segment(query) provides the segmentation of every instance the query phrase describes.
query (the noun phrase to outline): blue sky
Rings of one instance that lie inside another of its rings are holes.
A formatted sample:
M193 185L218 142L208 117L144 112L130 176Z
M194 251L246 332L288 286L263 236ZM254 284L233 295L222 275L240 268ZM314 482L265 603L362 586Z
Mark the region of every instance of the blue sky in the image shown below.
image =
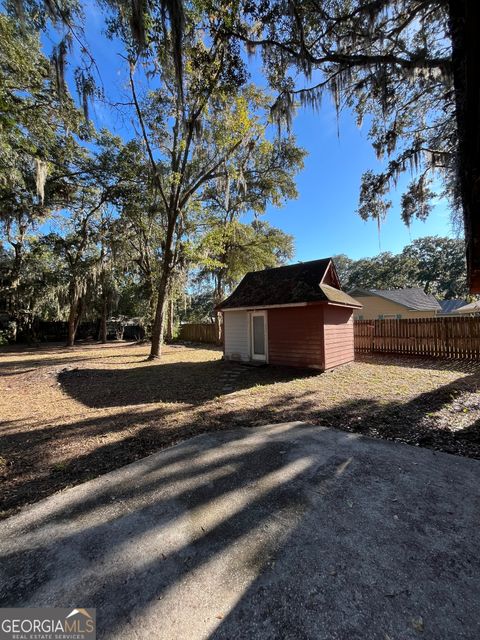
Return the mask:
M299 144L309 151L305 166L297 181L299 199L290 202L282 209L271 208L268 213L269 221L296 237L296 259L303 260L344 253L353 258L375 255L382 251L400 252L406 244L419 237L430 235L453 236L447 202L439 200L427 222L414 221L409 230L401 221L399 204L402 190L409 181L409 174L399 180L398 189L390 194L393 205L379 235L377 225L375 221L363 222L356 212L361 176L366 169L380 170L382 165L377 159L367 139L368 128L358 129L351 113L345 112L341 115L339 126L341 135L337 136L337 121L334 107L326 100L319 114L308 110L300 111L294 123L294 128Z
M338 137L336 114L333 105L327 97L318 113L304 108L298 112L293 128L299 144L308 151L304 170L297 176L298 199L287 203L282 209L269 208L266 215L270 223L293 235L295 239L295 261L303 261L343 253L353 258L376 255L381 251L398 252L415 238L430 235L453 236L447 202L439 200L427 222L414 222L409 230L401 221L399 203L402 190L409 181L408 174L400 179L397 190L390 193L393 205L379 235L376 222L363 222L356 213L361 176L366 169L379 170L381 166L367 139L368 127L358 128L352 115L347 111L343 112L340 119ZM86 39L99 64L106 93L110 100L128 99L126 64L120 57L121 47L119 43L109 41L102 35L103 20L97 4L87 2L86 7ZM94 120L98 127L107 126L127 138L131 134L132 124L104 105L97 103L94 108Z

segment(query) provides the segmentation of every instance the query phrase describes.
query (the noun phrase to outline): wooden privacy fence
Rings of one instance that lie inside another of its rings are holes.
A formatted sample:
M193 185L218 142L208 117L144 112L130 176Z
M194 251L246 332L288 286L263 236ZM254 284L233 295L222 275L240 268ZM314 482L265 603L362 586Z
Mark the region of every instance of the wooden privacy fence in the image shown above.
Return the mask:
M218 340L216 327L214 323L191 323L180 325L179 339L186 341L207 343L214 344L218 344L222 342Z
M480 359L480 318L474 317L442 317L436 318L366 320L355 320L354 325L354 337L355 351L359 353L368 353L377 352L466 359Z

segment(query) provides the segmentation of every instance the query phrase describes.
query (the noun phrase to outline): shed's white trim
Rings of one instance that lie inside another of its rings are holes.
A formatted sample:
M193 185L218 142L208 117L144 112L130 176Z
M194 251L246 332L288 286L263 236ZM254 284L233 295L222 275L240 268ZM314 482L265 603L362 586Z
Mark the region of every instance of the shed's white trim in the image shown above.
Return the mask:
M364 305L359 304L355 306L349 304L345 304L337 302L331 302L329 301L325 303L329 306L336 306L344 308L355 309L362 309Z
M268 312L264 310L248 312L249 330L249 337L250 359L258 361L268 363ZM259 316L263 317L264 329L264 349L265 353L261 355L257 355L254 353L253 344L254 337L253 336L253 320L254 316Z
M325 270L321 280L319 284L323 284L326 277L330 269L334 270L333 271L334 277L338 286L335 288L337 288L341 290L341 285L335 265L334 260L330 259L327 267Z
M255 307L237 307L233 308L219 309L219 311L224 313L236 311L260 311L264 309L278 308L293 307L301 307L319 305L329 305L340 306L346 308L350 308L354 309L357 308L361 309L363 305L359 304L355 306L348 304L337 303L331 302L327 300L316 301L299 303L292 303L272 305L266 305Z
M313 303L309 303L303 302L305 303L294 303L271 305L266 305L255 307L250 306L221 309L219 310L224 313L234 311L243 311L241 310L250 311L256 311L256 310L260 311L264 309L272 308L295 307L301 307L306 306ZM325 301L320 301L318 302L322 303Z

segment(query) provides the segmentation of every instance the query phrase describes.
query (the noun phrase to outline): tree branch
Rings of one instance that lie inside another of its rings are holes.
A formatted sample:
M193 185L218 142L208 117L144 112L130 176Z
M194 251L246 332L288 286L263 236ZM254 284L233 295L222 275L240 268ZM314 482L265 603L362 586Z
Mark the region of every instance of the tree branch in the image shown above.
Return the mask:
M158 171L157 165L155 161L147 133L142 112L139 103L136 92L133 74L135 70L135 63L127 60L129 64L129 78L133 101L141 129L143 138L146 146L150 162L152 166L154 178L165 206L168 208L168 203L164 192L163 187Z

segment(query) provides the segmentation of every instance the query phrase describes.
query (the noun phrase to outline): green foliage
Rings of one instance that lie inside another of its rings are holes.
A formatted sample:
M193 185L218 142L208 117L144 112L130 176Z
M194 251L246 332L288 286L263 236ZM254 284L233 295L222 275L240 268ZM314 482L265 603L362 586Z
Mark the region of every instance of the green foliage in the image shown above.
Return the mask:
M137 253L137 264L146 281L152 309L152 358L159 355L163 328L165 303L185 280L185 272L196 263L203 230L211 231L215 226L215 216L219 213L218 192L222 191L227 222L234 223L234 217L247 210L264 211L267 202L279 203L296 190L287 173L301 165L303 154L290 140L272 142L267 134L269 119L269 97L249 82L245 64L239 45L226 34L226 26L231 24L237 8L229 3L215 11L202 2L185 3L181 75L175 55L176 37L173 21L166 25L162 6L154 4L144 8L122 2L113 4L109 30L110 36L122 38L129 66L130 90L149 170L143 204L138 207L130 200L123 208L122 217L126 228L134 230L135 237L129 244ZM287 162L283 174L277 159L283 155ZM140 92L139 78L145 77L147 90ZM200 259L214 260L206 250ZM250 230L239 228L245 236ZM250 172L258 168L256 177Z
M90 208L83 207L73 211L70 216L57 225L58 229L49 233L43 238L43 242L56 258L56 298L61 303L58 308L60 317L66 318L72 305L77 305L79 301L89 296L94 289L98 278L100 255L97 243L99 231L99 215Z
M212 228L202 239L202 247L204 251L204 266L199 275L200 278L209 277L214 279L217 302L223 297L226 289L230 289L236 285L247 272L278 266L293 257L293 238L279 229L272 227L265 221L255 220L251 224L241 223L237 219Z
M371 289L391 289L411 287L419 287L441 299L464 298L467 294L466 269L463 240L433 236L418 239L407 245L401 253L396 255L386 252L382 253L375 257L352 260L345 255L335 256L335 262L343 288L348 291L356 288Z
M67 93L60 103L54 84L50 62L41 51L38 35L23 28L13 19L0 13L0 188L17 189L30 188L29 179L32 172L38 171L35 161L44 163L47 174L51 171L51 163L61 152L61 148L73 131L81 132L81 117Z
M9 257L8 268L2 281L2 295L6 298L9 311L19 326L28 327L34 314L41 311L43 302L51 296L48 277L41 278L48 259L38 247L38 228L53 212L62 208L73 197L77 187L70 174L72 161L83 156L77 140L88 135L88 128L83 126L81 117L66 89L61 100L56 87L55 71L41 49L39 37L31 21L24 16L22 21L0 13L0 229L5 249Z
M207 230L200 237L198 260L201 266L198 278L212 279L214 283L214 298L217 303L248 271L277 266L293 256L293 238L259 219L259 215L264 213L268 204L280 207L289 199L297 196L294 176L302 168L305 152L296 145L292 136L270 140L261 139L260 143L250 145L236 153L228 171L204 190L203 199L206 209L205 221ZM254 211L257 217L249 224L241 222L242 216L250 211Z
M181 322L201 323L206 322L213 322L213 310L215 302L215 291L211 288L200 287L189 294L186 298L185 304L178 307L178 316Z
M346 107L354 111L358 124L367 121L371 143L379 159L384 159L384 168L377 173L364 172L358 211L363 218L373 218L380 224L390 207L387 194L405 171L413 172L413 179L402 200L402 217L407 225L415 218L423 219L429 214L433 180L440 179L443 191L456 211L459 202L456 182L458 165L455 99L449 23L449 3L412 0L387 0L383 2L366 2L362 0L339 0L324 2L291 0L286 11L283 0L260 2L244 0L230 29L232 36L245 43L249 51L261 50L268 81L278 96L271 113L280 124L289 125L298 105L318 110L325 92L333 99L337 112Z
M72 76L87 118L90 100L99 95L95 82L95 63L83 42L82 11L76 1L64 0L47 8L36 0L14 1L0 17L0 219L2 237L1 292L16 323L30 325L34 316L69 319L74 326L82 317L92 319L106 313L140 316L153 323L167 298L179 301L192 269L216 280L217 293L233 285L247 270L276 265L292 256L292 237L257 219L270 203L277 207L296 195L294 176L301 169L304 155L292 136L273 135L270 128L270 96L250 82L243 52L226 31L234 24L238 6L229 2L215 10L212 2L168 3L108 2L108 33L123 45L130 82L131 104L126 103L122 115L135 119L134 138L127 142L105 130L96 133L73 103L66 80ZM49 32L52 26L58 27L58 38L48 58L42 50L40 32ZM66 62L78 54L83 64L66 76ZM241 222L241 216L254 213L254 222Z
M466 296L468 292L466 278L466 269L464 245L463 240L437 237L426 237L415 240L402 251L405 260L410 262L413 266L413 277L427 293L431 293L443 299L448 299Z

